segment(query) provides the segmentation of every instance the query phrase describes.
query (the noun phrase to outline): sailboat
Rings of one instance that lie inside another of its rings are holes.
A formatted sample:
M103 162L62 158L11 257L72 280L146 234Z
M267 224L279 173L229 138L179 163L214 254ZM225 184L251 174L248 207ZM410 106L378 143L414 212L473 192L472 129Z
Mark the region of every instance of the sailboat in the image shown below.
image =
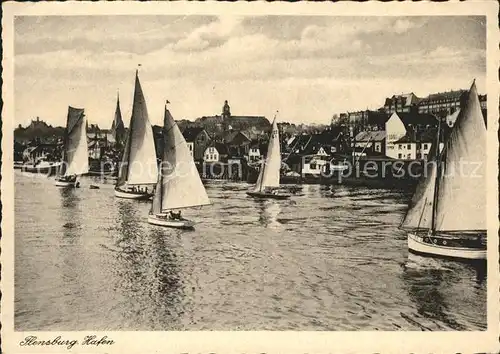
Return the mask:
M136 71L135 84L132 113L122 161L119 167L117 182L115 188L115 197L122 198L140 200L145 200L150 199L153 195L152 190L148 189L148 186L152 186L156 183L158 171L156 157L155 142L152 127L149 121L147 109L145 100L138 76L138 71Z
M288 199L292 194L277 190L280 186L280 177L281 161L280 150L279 133L276 121L276 116L275 116L272 123L272 130L267 152L266 159L263 158L259 174L255 187L251 190L247 191L247 195L257 198Z
M88 146L86 128L86 118L83 109L76 108L69 106L68 111L66 127L64 137L64 145L61 164L54 184L59 187L79 187L79 182L77 176L85 174L89 172L88 150Z
M164 140L164 149L151 210L148 217L148 222L151 224L173 228L190 229L194 228L195 223L182 217L180 210L195 207L211 204L203 185L188 146L178 126L165 105L163 134ZM177 214L174 210L179 210Z
M433 148L434 161L430 165L426 178L419 183L409 209L400 227L408 230L408 251L418 254L468 260L486 260L486 129L474 80L469 92L465 105L440 153L439 132L437 142Z

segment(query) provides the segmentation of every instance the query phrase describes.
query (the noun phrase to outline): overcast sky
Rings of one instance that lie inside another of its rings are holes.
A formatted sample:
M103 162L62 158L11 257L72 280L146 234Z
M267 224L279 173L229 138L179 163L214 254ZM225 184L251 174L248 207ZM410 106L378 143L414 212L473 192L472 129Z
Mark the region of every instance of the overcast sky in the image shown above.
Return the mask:
M37 116L54 125L64 125L68 105L85 108L89 122L108 128L112 122L118 89L125 126L129 125L135 70L140 62L139 74L152 124L161 124L163 117L163 102L167 99L171 102L170 109L176 119L186 118L192 120L203 115L220 114L224 100L228 99L233 115L264 115L270 118L276 110L280 110L279 121L328 123L334 113L381 107L386 97L399 93L414 92L421 97L434 92L470 87L471 80L476 77L479 91L484 93L486 72L486 40L485 17L334 17L270 16L248 17L186 16L143 16L84 16L16 17L15 22L15 86L16 122L24 125Z

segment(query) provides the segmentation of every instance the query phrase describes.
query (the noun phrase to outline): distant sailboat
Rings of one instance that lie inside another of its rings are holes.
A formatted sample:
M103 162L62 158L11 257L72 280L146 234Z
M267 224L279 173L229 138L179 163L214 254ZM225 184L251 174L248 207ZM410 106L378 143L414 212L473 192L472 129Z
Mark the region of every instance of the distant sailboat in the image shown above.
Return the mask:
M262 162L257 182L253 190L247 191L247 195L257 198L287 199L292 195L278 190L280 186L280 177L281 161L280 148L279 133L275 117L272 124L272 130L266 157Z
M486 170L486 129L474 81L469 91L465 107L461 112L441 153L439 153L439 139L433 148L436 162L431 165L426 179L422 180L418 186L407 214L401 225L402 229L408 229L408 247L412 253L463 259L486 259Z
M147 187L152 186L156 183L158 171L156 157L155 142L152 127L149 121L146 104L138 76L138 72L136 72L135 85L132 113L122 161L119 167L117 183L115 189L115 196L119 198L142 200L146 200L151 198L153 194Z
M62 155L62 161L56 179L55 185L59 187L79 187L78 176L88 173L89 169L88 152L88 146L86 130L86 118L84 113L84 109L80 109L69 106L68 111L67 120L64 138L64 147Z
M210 202L203 185L188 146L178 126L166 106L165 109L163 132L164 138L164 150L151 210L148 218L148 222L155 225L176 228L189 229L194 227L194 222L181 217L180 212L174 214L173 210L177 210L205 205L209 205Z

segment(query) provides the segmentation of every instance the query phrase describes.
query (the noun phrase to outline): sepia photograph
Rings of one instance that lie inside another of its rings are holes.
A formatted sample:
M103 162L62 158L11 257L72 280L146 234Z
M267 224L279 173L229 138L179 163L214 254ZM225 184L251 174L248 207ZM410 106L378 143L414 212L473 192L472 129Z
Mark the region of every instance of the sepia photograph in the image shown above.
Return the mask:
M442 15L409 11L387 16L380 12L357 14L221 11L178 11L120 12L109 6L98 13L79 11L11 13L10 46L3 62L12 84L3 117L2 166L2 177L3 234L12 244L12 307L11 320L18 350L67 350L74 348L109 351L121 338L109 332L275 331L341 332L345 331L485 333L492 330L489 309L499 297L487 289L498 282L498 249L497 124L498 91L488 75L489 27L498 29L494 6L475 12ZM5 290L5 257L2 253L2 285ZM97 335L61 335L81 331Z

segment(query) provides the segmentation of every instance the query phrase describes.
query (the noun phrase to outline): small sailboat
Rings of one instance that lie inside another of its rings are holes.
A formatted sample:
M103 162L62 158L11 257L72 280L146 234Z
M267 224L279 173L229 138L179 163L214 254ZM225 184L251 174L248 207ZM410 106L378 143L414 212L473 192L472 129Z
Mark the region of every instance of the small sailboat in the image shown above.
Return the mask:
M155 141L151 123L149 122L147 109L145 100L138 76L138 72L136 70L135 86L132 113L122 161L119 168L117 182L115 188L115 197L122 198L140 200L149 200L153 195L152 187L156 184L158 170L156 158Z
M276 117L273 118L272 129L271 136L268 147L266 159L263 158L259 174L255 187L251 190L247 191L247 195L257 198L285 199L290 198L291 194L279 190L280 184L280 179L281 159L280 150L279 133L276 121Z
M428 171L426 178L419 183L409 209L400 227L408 230L408 251L418 254L467 260L486 260L486 253L486 128L480 107L475 81L470 88L465 106L458 118L441 152L439 152L439 135L432 152L435 158Z
M210 204L210 202L187 144L178 126L165 105L164 125L163 129L164 143L164 149L151 210L148 217L148 222L151 224L173 228L190 229L194 228L195 223L182 217L180 210L182 209L196 207ZM174 212L174 210L179 210L179 212Z
M84 109L80 109L69 106L68 110L67 121L64 138L64 145L61 164L54 184L59 187L79 187L78 176L88 173L89 169L88 152L88 146L86 130L86 118L84 113Z

